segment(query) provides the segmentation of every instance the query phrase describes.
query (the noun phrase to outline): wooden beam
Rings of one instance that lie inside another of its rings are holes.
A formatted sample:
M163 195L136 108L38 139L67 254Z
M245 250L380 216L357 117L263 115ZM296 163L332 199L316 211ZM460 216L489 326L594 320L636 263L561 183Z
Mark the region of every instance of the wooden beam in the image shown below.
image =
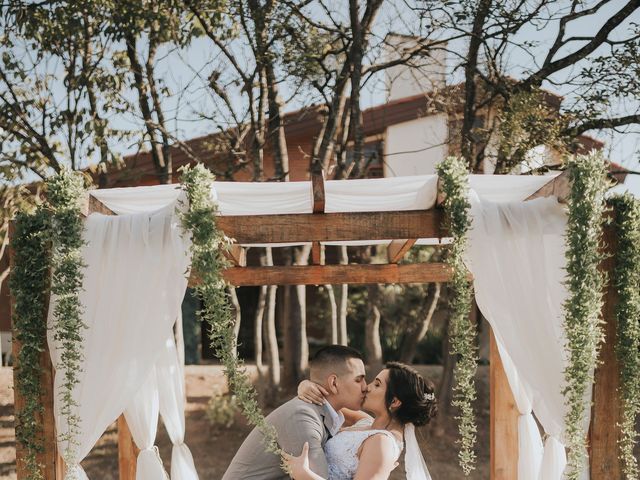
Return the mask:
M240 267L246 266L246 249L238 244L231 244L229 248L223 251L223 253L228 260L234 265Z
M106 215L116 215L116 213L108 207L97 198L89 192L88 209L88 213L100 213Z
M619 457L618 444L621 434L619 426L621 419L621 407L619 394L620 374L620 367L615 349L616 339L616 320L615 311L618 300L613 283L609 281L605 291L602 311L605 333L605 342L601 345L600 356L600 362L596 367L594 380L590 428L589 433L590 466L591 480L600 480L619 479L623 478L621 461ZM617 247L617 240L613 226L605 225L603 232L603 243L606 256L599 268L608 274L609 279L613 278L615 263L614 253Z
M44 340L43 350L40 355L40 374L41 393L40 402L43 407L43 413L36 415L36 422L42 431L43 451L37 455L37 460L41 467L41 472L45 480L62 480L63 477L57 476L58 471L63 473L62 460L57 451L57 438L55 428L55 421L53 409L55 393L54 388L54 373L47 341L45 336ZM16 441L16 480L22 480L30 478L23 460L25 452L20 443ZM17 333L14 329L12 321L12 348L14 385L17 385L16 379L19 367L18 357L21 347L17 339ZM25 405L25 400L18 389L14 388L14 421L17 422L18 416ZM15 226L12 220L9 225L9 259L11 272L13 272L14 262L14 253L11 247ZM47 293L45 301L45 307L42 313L42 321L45 326L47 324L49 297ZM15 300L12 294L10 300L10 313L12 318L15 310ZM42 331L46 336L46 327Z
M223 272L224 278L231 284L235 286L281 285L310 285L343 284L405 283L425 283L450 281L452 277L452 272L449 266L443 263L421 263L419 264L405 264L327 265L257 267L229 268ZM198 282L194 277L190 283Z
M536 198L544 198L555 195L560 203L566 203L570 193L569 171L565 169L562 173L555 177L531 195L525 199L525 201L532 200Z
M518 425L519 413L500 357L496 340L492 329L490 329L490 480L512 480L517 478L519 448Z
M324 213L325 209L325 197L324 172L319 163L316 162L312 168L311 173L312 196L313 200L313 213Z
M448 236L444 224L444 215L441 209L422 210L379 212L330 213L318 214L294 214L251 216L220 216L217 220L218 227L238 244L251 244L342 241L357 240L384 240L420 238L442 238Z
M118 437L118 454L119 476L119 480L136 480L137 459L139 452L138 446L136 446L129 429L124 415L123 414L118 417L117 423Z
M416 239L409 239L407 240L394 240L388 245L387 249L388 263L398 263L416 242Z
M313 242L312 245L311 255L312 265L323 265L325 262L325 247L319 242Z

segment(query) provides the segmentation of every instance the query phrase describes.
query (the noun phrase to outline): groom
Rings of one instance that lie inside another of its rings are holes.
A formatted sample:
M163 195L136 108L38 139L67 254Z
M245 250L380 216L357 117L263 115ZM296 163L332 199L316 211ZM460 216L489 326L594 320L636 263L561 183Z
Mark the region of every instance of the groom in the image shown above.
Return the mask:
M293 398L272 412L266 419L276 428L279 446L288 453L299 455L305 442L309 442L309 454L310 466L313 471L324 478L328 477L327 464L323 449L327 440L338 432L345 418L338 412L343 408L360 410L367 388L364 365L361 353L349 347L338 345L330 345L319 350L310 362L310 380L321 385L329 392L325 404L321 406L306 403L297 398ZM235 455L222 480L284 480L289 478L280 468L281 460L277 455L266 451L262 442L263 436L258 429L254 428Z

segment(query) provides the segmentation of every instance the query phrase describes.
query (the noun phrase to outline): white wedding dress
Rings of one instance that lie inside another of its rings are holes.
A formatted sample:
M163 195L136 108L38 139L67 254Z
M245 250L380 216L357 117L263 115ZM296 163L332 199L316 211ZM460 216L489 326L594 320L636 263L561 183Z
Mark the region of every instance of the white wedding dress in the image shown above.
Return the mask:
M329 480L352 480L357 470L359 461L358 452L363 442L372 435L379 434L383 434L388 436L393 439L393 443L395 450L394 454L397 460L403 449L403 442L398 440L392 433L386 430L371 429L373 418L366 418L359 421L351 427L342 430L326 442L324 449L328 464Z

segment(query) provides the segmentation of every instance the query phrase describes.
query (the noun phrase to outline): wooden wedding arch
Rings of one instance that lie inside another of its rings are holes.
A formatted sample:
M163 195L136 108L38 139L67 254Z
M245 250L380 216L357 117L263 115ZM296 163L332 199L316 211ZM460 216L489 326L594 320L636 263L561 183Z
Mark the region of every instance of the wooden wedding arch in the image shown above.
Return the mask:
M451 280L451 269L444 263L399 264L401 260L419 238L441 239L448 238L441 196L434 208L426 210L335 213L325 213L324 179L321 172L313 172L310 184L310 193L313 199L313 213L264 215L220 216L217 224L235 242L226 254L233 265L224 272L225 279L234 286L278 285L301 285L446 282ZM591 480L608 480L622 478L621 462L618 457L620 406L618 394L619 368L613 341L607 341L601 349L601 365L596 369L589 439ZM491 334L490 357L490 480L513 480L517 478L518 454L518 411L503 368L493 334ZM44 415L40 418L45 438L45 449L39 456L45 480L63 480L64 464L56 449L56 437L53 408L53 370L47 349L41 356ZM390 240L386 264L348 265L325 265L322 242L363 241ZM277 244L312 242L311 265L246 267L245 251L241 245L252 244ZM118 420L118 451L120 480L135 480L137 450L122 414ZM563 202L568 196L568 177L565 171L525 200L553 196ZM617 299L613 287L607 286L603 310L606 339L615 338L615 307ZM108 207L89 193L87 213L115 214ZM603 227L607 253L615 251L615 237L611 225ZM16 445L17 480L26 478L19 445ZM613 270L613 258L609 254L600 267L610 274ZM16 415L25 406L22 397L14 390ZM16 359L20 344L13 342L13 354ZM192 285L198 279L190 279Z

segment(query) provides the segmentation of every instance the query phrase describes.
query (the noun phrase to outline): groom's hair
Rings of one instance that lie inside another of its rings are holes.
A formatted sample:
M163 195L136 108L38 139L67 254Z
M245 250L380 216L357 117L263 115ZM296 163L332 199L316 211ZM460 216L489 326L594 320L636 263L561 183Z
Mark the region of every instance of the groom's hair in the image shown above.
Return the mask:
M356 350L350 347L341 345L330 345L322 348L316 352L310 362L310 372L312 377L323 376L333 373L339 375L345 372L348 360L353 359L363 360L362 354Z

